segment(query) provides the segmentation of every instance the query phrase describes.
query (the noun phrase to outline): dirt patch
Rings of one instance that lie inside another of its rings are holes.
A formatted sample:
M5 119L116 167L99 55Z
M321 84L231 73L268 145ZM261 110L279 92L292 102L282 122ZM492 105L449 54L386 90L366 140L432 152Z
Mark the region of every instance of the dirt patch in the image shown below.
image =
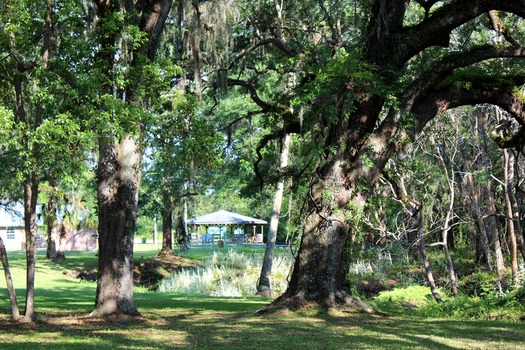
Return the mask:
M146 287L150 290L155 290L163 278L169 277L172 273L184 269L198 267L194 260L182 257L172 254L160 254L152 258L142 258L135 259L133 272L134 276L134 285ZM88 271L77 271L71 274L78 278L87 281L96 281L97 277L97 273L96 269Z
M136 260L134 266L134 284L137 285L146 287L151 290L155 290L163 278L169 277L173 273L183 269L194 268L196 267L195 261L172 254L159 254L153 258L141 259Z
M379 294L380 292L394 289L397 283L396 281L391 279L387 280L377 280L371 279L369 280L363 280L359 282L356 286L357 291L359 295L363 295L367 300Z

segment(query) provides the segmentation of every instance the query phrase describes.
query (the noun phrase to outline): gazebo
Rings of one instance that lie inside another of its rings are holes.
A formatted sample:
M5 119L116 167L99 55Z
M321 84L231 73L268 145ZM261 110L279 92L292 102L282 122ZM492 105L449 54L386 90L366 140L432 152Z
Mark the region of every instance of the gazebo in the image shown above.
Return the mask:
M222 210L211 213L188 220L187 225L197 229L197 232L192 233L192 242L197 242L202 241L203 245L207 243L213 245L215 238L224 239L218 234L208 233L208 227L230 227L231 229L230 234L228 236L230 242L238 244L247 243L263 243L263 227L267 222L267 221L246 216L230 212L223 210ZM234 228L242 228L243 234L234 233ZM257 233L257 227L260 227L260 233Z

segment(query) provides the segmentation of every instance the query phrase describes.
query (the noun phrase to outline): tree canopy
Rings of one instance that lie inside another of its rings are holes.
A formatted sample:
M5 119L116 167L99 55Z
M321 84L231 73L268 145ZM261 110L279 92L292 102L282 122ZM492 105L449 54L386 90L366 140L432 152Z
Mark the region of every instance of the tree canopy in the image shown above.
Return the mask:
M456 224L476 231L471 240L477 258L501 274L505 267L504 246L508 245L514 272L519 250L523 254L523 195L520 165L524 142L525 8L524 0L376 0L266 1L108 1L10 0L1 5L0 64L0 162L6 170L0 180L3 198L25 198L28 251L28 282L33 278L36 205L42 182L52 187L78 188L75 177L95 168L99 243L98 286L94 314L139 314L133 303L133 243L138 214L162 216L164 237L171 237L173 215L183 198L197 216L210 210L246 208L251 216L270 217L273 185L286 186L282 220L287 220L287 234L299 234L299 248L288 290L271 306L293 308L312 302L327 308L357 302L349 293L349 263L358 243L402 242L414 257L416 244L424 229L439 228L441 235L433 237L447 257L451 280L455 271L447 248L453 249L455 221L468 220L470 224ZM288 166L279 167L280 143L290 133L294 139ZM32 310L26 310L26 317L33 318Z

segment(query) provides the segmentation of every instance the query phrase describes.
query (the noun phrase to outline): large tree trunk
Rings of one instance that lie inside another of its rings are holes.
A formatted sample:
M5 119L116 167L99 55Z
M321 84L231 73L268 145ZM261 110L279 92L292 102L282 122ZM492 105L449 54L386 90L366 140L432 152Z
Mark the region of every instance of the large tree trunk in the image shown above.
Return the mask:
M10 302L11 312L11 319L14 321L18 321L20 316L18 303L17 301L16 294L11 275L10 268L6 251L4 243L0 236L0 259L1 259L6 281L6 284Z
M395 102L385 101L389 92L397 86L405 86L397 72L404 72L403 80L415 73L405 71L409 61L430 47L449 46L450 32L490 10L499 9L521 13L524 9L513 2L485 1L479 2L449 1L416 26L404 26L407 1L378 1L371 2L368 25L364 30L360 57L351 56L339 66L331 66L339 72L328 85L320 84L325 90L309 104L308 118L316 126L309 129L324 152L312 176L309 188L301 243L288 288L285 293L274 301L273 306L292 308L311 303L330 308L352 300L344 292L346 278L347 240L352 228L358 225L367 199L387 161L401 148L404 142L420 133L430 120L443 111L463 105L485 103L497 104L512 112L516 119L523 120L523 105L520 98L507 87L451 90L449 85L440 85L457 69L471 65L492 57L502 56L495 47L493 51L482 50L476 51L480 56L473 55L473 51L453 52L442 59L438 59L403 88L395 93ZM284 109L261 102L257 95L251 91L252 100L268 112L288 113ZM360 83L360 70L344 69L356 65L374 75L364 83ZM512 48L506 55L518 55ZM302 119L296 128L302 129ZM432 1L429 9L437 3ZM478 84L476 79L471 84Z
M257 288L257 294L267 297L271 297L271 282L270 278L272 270L272 266L280 216L282 201L284 190L284 178L280 178L277 184L274 198L273 207L268 234L263 262ZM291 138L291 134L287 134L282 142L282 146L280 154L280 158L279 173L287 166L288 162L289 146Z
M133 243L135 231L139 188L141 177L141 148L142 130L138 129L123 131L124 127L118 141L111 132L103 131L99 141L98 186L99 230L99 266L95 307L93 314L118 314L139 315L133 301ZM97 29L99 36L101 49L98 55L103 73L108 77L102 89L110 96L118 95L127 104L143 107L147 104L138 93L144 85L142 73L143 67L154 60L160 40L160 36L172 5L172 0L134 1L120 1L109 0L96 2L97 10ZM114 18L124 15L126 25L135 26L146 36L139 46L120 46L122 33L115 26ZM134 72L126 77L128 84L125 91L120 91L112 84L113 69L120 64L119 60L128 61L130 66L123 70ZM101 110L107 106L101 105Z
M347 236L350 230L351 215L359 216L359 211L364 205L364 197L359 195L351 197L351 191L344 188L345 178L340 162L334 161L318 169L317 176L310 186L310 195L309 209L305 221L300 246L289 285L285 293L274 301L273 306L280 307L299 308L310 303L314 303L324 308L332 308L341 305L351 305L371 311L367 306L350 297L344 290L347 274L345 267L348 256ZM346 210L353 211L349 214Z
M136 315L140 314L133 303L133 246L141 171L141 155L138 141L128 136L122 138L119 143L114 143L112 138L101 138L99 154L98 172L99 244L99 256L97 289L94 315L119 314Z

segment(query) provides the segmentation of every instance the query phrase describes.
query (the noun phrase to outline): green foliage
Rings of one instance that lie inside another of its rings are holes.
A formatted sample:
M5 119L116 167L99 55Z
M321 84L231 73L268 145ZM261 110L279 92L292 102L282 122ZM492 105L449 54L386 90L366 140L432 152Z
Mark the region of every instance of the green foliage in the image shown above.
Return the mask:
M421 317L461 319L500 319L509 322L519 322L525 311L523 304L523 288L516 289L503 294L493 290L481 296L470 296L462 294L455 298L448 297L440 290L439 292L442 297L445 295L444 302L440 303L435 302L428 287L424 286L412 286L405 288L397 288L392 291L381 292L371 303L380 310L392 314L403 314Z
M433 298L429 288L426 286L411 286L403 288L397 288L391 291L386 291L382 292L376 297L371 302L378 310L393 314L401 313L402 314L416 315L418 309L423 308L429 305L435 305L436 303Z
M461 295L458 297L439 304L430 304L418 311L418 315L425 317L445 317L467 319L499 319L512 322L517 322L521 320L525 311L523 304L523 287L503 294L493 288L484 292L482 296L473 296Z
M214 251L212 255L208 259L204 267L180 271L163 280L159 286L158 291L164 293L171 293L176 292L181 293L200 294L204 294L212 296L224 296L235 297L255 295L256 291L257 281L262 263L262 257L254 252L250 254L239 253L231 249L226 252L220 252ZM272 292L278 295L282 294L285 290L287 283L286 279L292 262L292 256L285 254L278 254L274 259L272 273Z
M222 163L220 146L222 141L221 135L214 130L214 126L206 119L201 110L196 96L180 90L174 89L167 94L163 96L161 106L149 126L147 139L149 146L147 157L144 163L143 190L140 199L141 212L151 217L155 215L160 218L161 208L174 208L179 205L182 198L204 192L207 188L203 186L205 171L216 168ZM176 67L171 67L176 71Z
M448 88L457 91L463 89L475 91L481 91L496 85L499 86L504 85L502 86L508 85L509 89L513 89L514 83L508 80L505 76L493 74L489 75L486 68L482 67L470 67L472 68L454 71L454 73L442 81L438 87L439 89Z
M381 83L381 77L375 73L375 69L361 59L357 52L349 53L344 49L340 49L335 56L324 65L312 65L308 74L311 74L314 78L299 89L299 93L293 101L291 105L296 108L303 107L307 104L313 104L315 109L323 110L330 123L335 123L340 114L336 109L337 104L342 102L333 100L336 96L340 96L342 91L345 90L349 93L345 97L345 116L349 116L355 107L354 104L360 98L366 95L381 94L388 94L389 87ZM316 119L309 122L315 123Z
M502 286L502 280L492 273L486 271L480 270L472 274L465 277L461 279L459 286L461 288L462 292L469 296L478 297L483 297L487 295L492 295L497 289L501 290Z

